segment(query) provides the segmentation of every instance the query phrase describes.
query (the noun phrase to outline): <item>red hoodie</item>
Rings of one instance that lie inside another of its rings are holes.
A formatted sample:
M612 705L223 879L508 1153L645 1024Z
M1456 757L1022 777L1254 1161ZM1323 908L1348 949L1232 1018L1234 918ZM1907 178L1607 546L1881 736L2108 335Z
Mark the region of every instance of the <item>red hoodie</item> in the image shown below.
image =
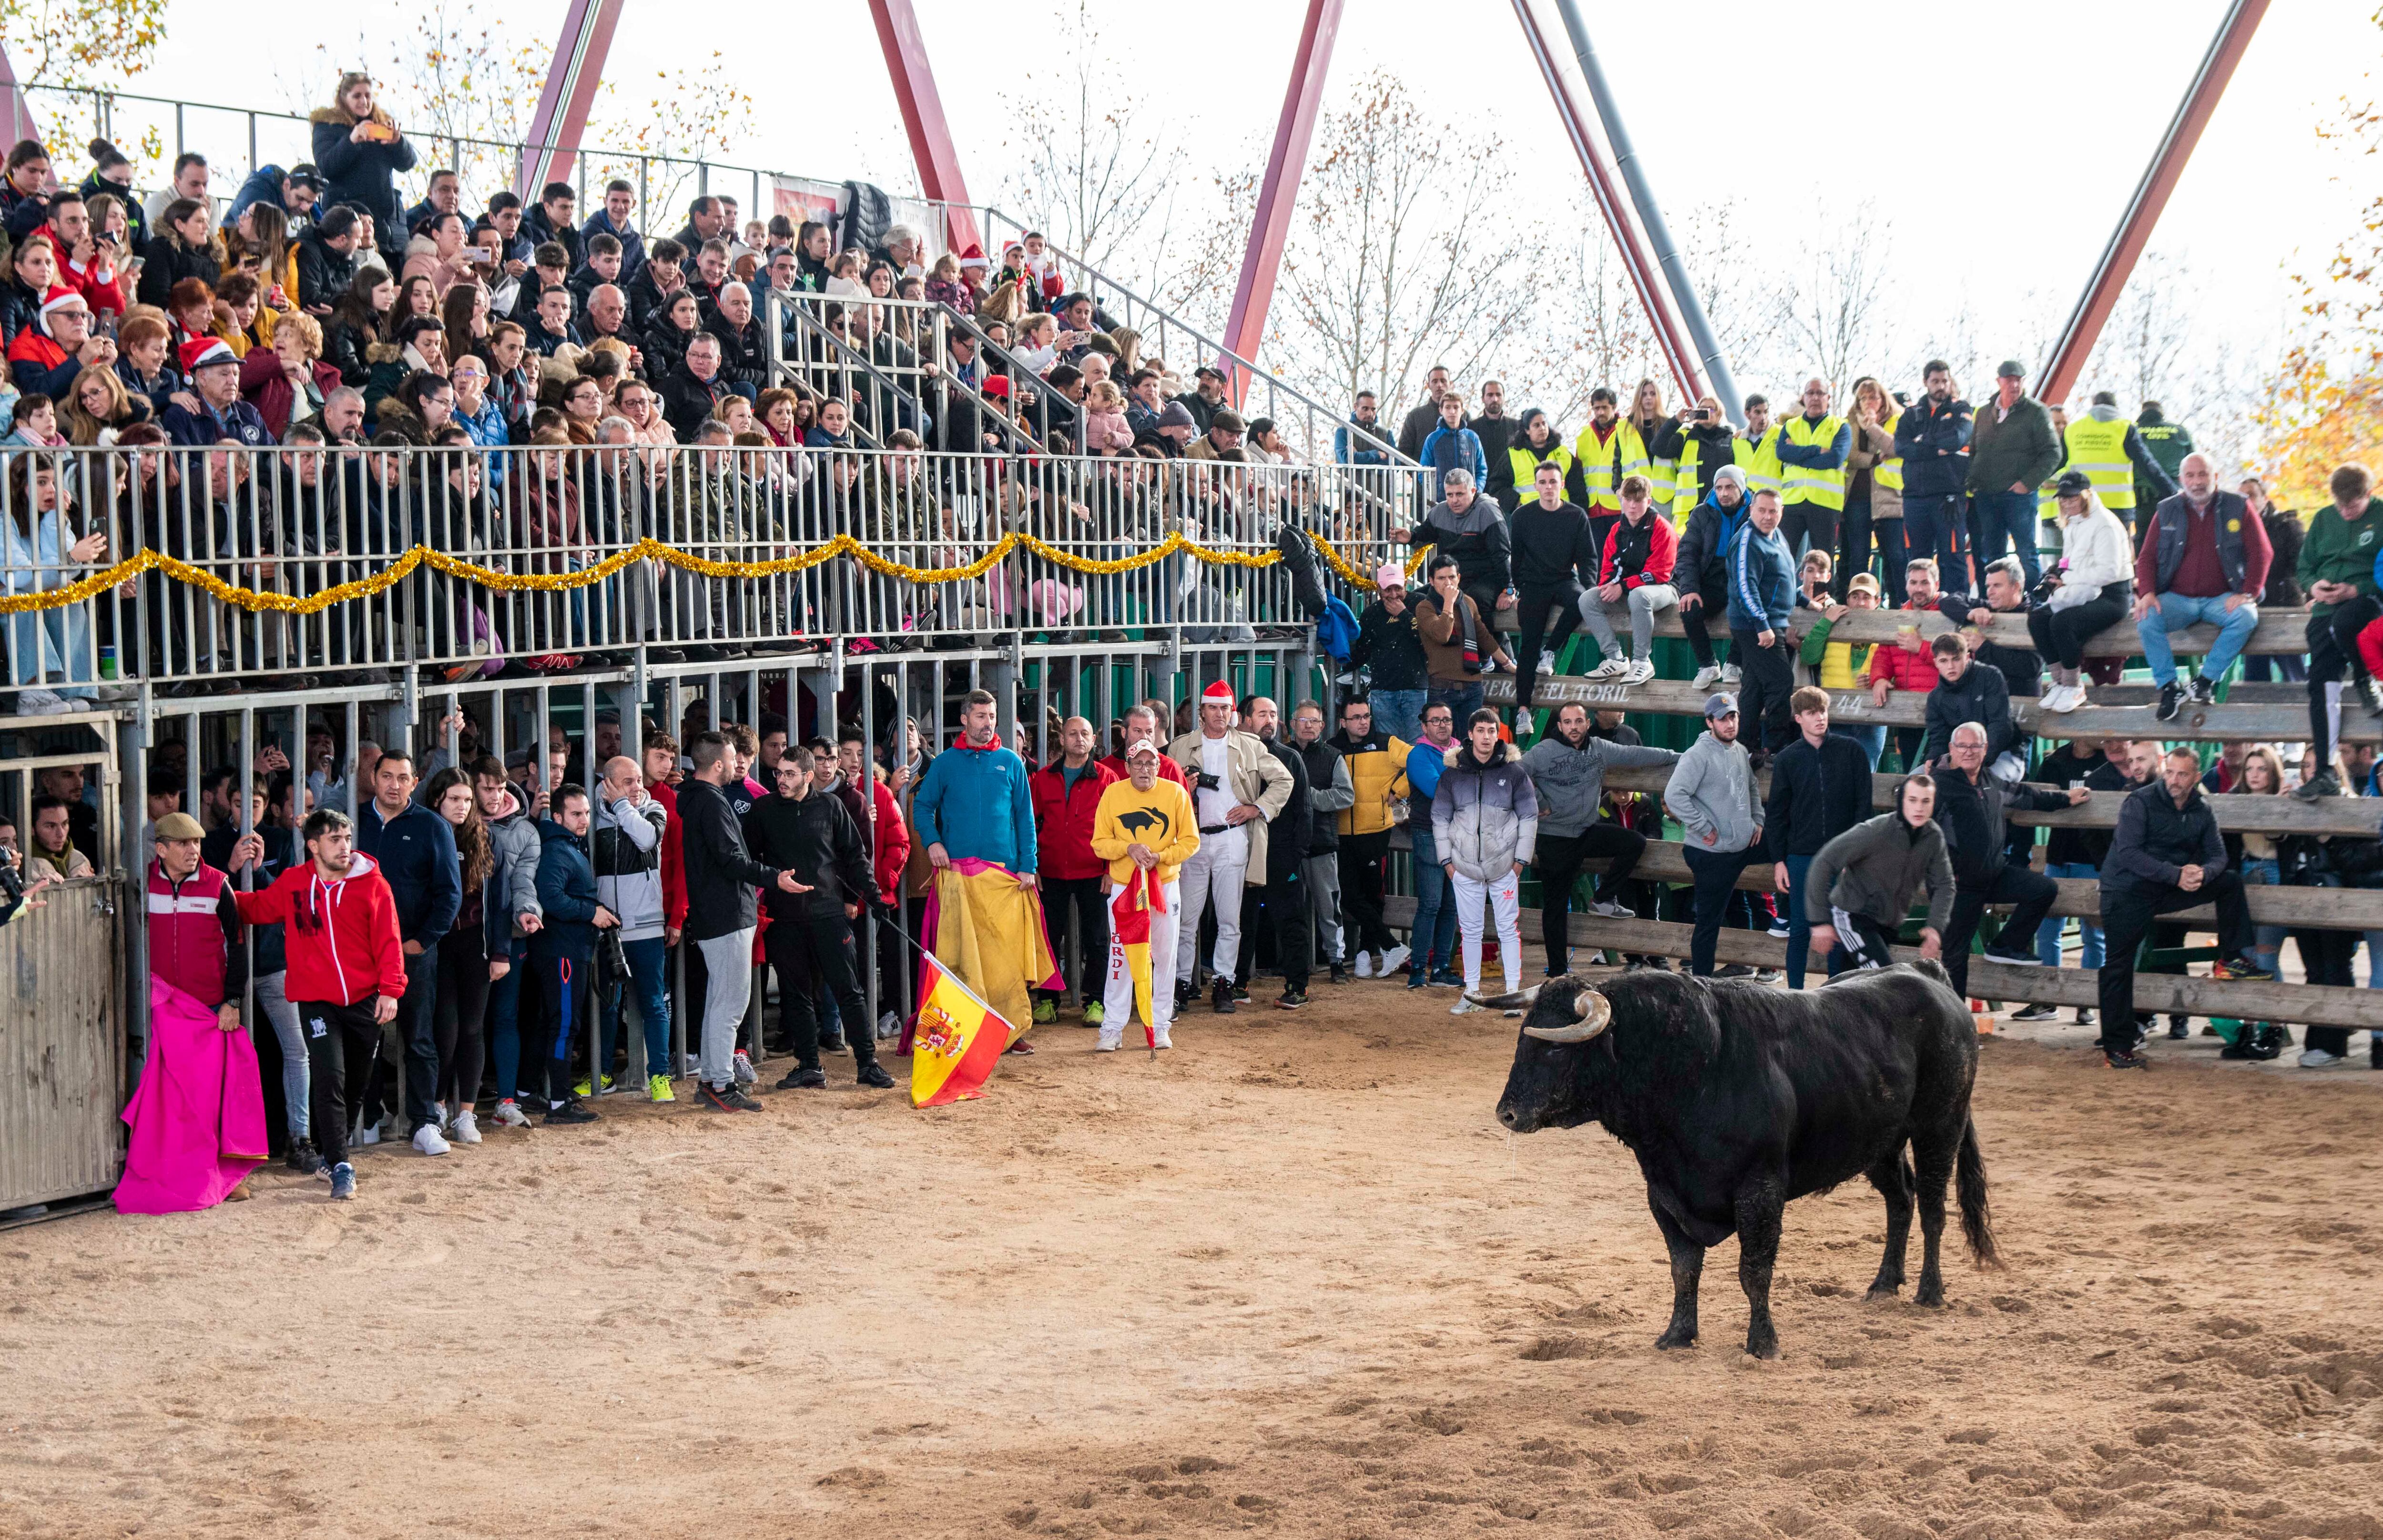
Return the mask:
M258 893L234 892L243 919L250 924L286 923L287 997L293 1002L354 1004L377 994L401 998L406 987L404 958L393 893L371 856L354 853L346 877L334 881L324 881L311 857L282 873L272 885Z

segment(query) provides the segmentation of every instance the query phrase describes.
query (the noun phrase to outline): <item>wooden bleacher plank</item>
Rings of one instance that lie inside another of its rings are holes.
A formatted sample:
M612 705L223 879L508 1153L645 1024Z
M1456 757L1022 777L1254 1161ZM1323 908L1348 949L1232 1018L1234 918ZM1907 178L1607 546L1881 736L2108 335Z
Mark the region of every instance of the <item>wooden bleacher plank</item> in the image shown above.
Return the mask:
M2383 1029L2383 991L2268 982L2231 982L2199 977L2139 972L2134 979L2134 1004L2137 1010L2345 1027L2355 1029ZM1974 955L1968 966L1969 989L1975 998L2068 1006L2098 1006L2097 974L2084 969L2017 967L1992 963ZM1687 956L1692 929L1687 924L1574 915L1570 927L1573 944L1680 959ZM1716 948L1717 961L1773 968L1784 967L1785 942L1764 932L1722 929ZM1414 905L1413 898L1393 897L1386 901L1385 918L1393 929L1411 930ZM1534 938L1526 940L1523 976L1537 982L1545 961ZM1898 960L1917 961L1917 948L1897 948ZM1489 967L1485 986L1500 976ZM1823 967L1807 984L1816 988Z
M1878 609L1850 611L1833 632L1834 640L1871 644L1892 641L1899 630L1918 620L1923 638L1962 628L1937 612ZM2253 655L2298 655L2308 650L2305 637L2308 611L2304 609L2263 610L2245 652ZM2089 657L2130 657L2142 654L2141 638L2132 621L2120 622L2090 639L2084 649ZM2023 614L1997 615L1982 628L1988 640L2014 647L2032 647ZM2204 655L2215 642L2216 627L2198 624L2170 636L2172 651L2178 656ZM1679 610L1671 607L1655 616L1655 635L1683 640L1686 634ZM1820 619L1818 612L1798 606L1791 618L1791 633L1799 639ZM1729 632L1723 615L1715 615L1707 622L1709 634L1725 639ZM1513 610L1500 609L1496 621L1500 630L1513 631Z

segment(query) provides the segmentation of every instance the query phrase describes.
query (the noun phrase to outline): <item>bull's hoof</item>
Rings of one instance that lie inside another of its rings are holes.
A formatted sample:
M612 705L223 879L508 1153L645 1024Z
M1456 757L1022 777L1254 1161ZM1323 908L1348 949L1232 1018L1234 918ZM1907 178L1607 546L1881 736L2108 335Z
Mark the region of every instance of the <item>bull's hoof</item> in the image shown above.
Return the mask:
M1866 1295L1866 1302L1895 1302L1899 1300L1899 1284L1892 1284L1882 1281L1872 1284Z
M1693 1347L1696 1343L1698 1334L1693 1328L1684 1327L1674 1324L1659 1337L1656 1346L1659 1350L1668 1350Z
M1914 1298L1914 1302L1920 1306L1929 1308L1943 1308L1945 1304L1945 1293L1941 1282L1923 1280Z
M1759 1339L1750 1335L1745 1350L1750 1359L1762 1361L1776 1361L1780 1356L1780 1349L1775 1336L1767 1339Z

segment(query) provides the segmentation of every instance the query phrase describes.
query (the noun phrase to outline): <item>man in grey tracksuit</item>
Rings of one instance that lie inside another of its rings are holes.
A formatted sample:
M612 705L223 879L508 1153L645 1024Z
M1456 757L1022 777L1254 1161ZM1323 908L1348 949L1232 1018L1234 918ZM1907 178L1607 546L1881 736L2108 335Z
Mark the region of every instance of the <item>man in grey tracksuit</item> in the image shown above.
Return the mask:
M1943 832L1933 819L1936 788L1927 774L1908 778L1901 788L1898 810L1859 822L1827 842L1813 858L1802 890L1814 953L1821 956L1842 943L1861 968L1891 965L1893 941L1920 885L1929 888L1928 919L1920 940L1923 957L1941 955L1941 937L1952 913L1956 883Z
M1328 964L1332 982L1347 982L1348 950L1341 917L1339 836L1339 816L1354 806L1355 796L1352 775L1343 756L1324 740L1325 720L1321 705L1310 700L1298 706L1291 718L1292 749L1302 757L1309 781L1309 798L1313 828L1306 855L1302 863L1302 880L1309 885L1312 918L1320 957Z
M1680 758L1663 793L1665 807L1683 827L1685 857L1694 878L1694 926L1691 947L1691 973L1700 977L1711 976L1722 919L1743 868L1765 857L1761 810L1747 750L1739 741L1739 706L1731 695L1710 695L1705 706L1706 731Z
M485 755L471 765L474 787L493 855L497 892L504 895L509 915L507 971L489 984L486 1035L496 1072L498 1104L491 1119L500 1127L527 1127L527 1117L519 1108L516 1096L521 1050L519 1017L521 984L527 975L528 938L543 926L543 908L536 890L543 844L522 794L510 782L501 761Z
M1634 918L1632 911L1615 900L1646 850L1646 838L1620 821L1600 821L1604 777L1610 769L1676 765L1681 756L1669 750L1623 745L1592 735L1587 708L1570 702L1558 709L1553 731L1524 755L1522 763L1537 792L1540 809L1536 865L1542 893L1542 930L1550 977L1569 972L1569 919L1574 885L1586 860L1606 856L1611 862L1603 881L1594 884L1588 912L1613 918Z

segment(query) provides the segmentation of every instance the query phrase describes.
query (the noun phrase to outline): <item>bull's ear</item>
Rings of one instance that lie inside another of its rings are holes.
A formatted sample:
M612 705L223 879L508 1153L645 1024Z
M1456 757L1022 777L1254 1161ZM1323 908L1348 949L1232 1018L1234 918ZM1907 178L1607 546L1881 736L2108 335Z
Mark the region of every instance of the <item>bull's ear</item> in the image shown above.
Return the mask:
M1467 993L1465 997L1469 1003L1489 1009L1497 1009L1512 1012L1528 1009L1537 996L1542 986L1534 986L1529 989L1495 997L1482 997Z
M1578 1020L1574 1025L1559 1027L1525 1026L1523 1029L1525 1035L1554 1043L1576 1043L1588 1041L1604 1032L1611 1020L1611 1004L1599 991L1585 989L1574 998L1574 1008Z

